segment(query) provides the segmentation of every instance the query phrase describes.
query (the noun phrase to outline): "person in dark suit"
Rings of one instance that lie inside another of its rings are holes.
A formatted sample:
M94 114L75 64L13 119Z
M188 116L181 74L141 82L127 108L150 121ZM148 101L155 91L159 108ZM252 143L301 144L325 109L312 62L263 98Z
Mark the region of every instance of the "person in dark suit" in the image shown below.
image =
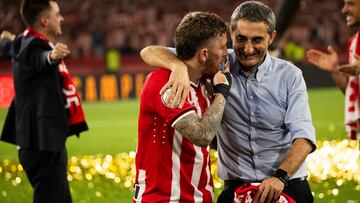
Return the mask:
M62 59L70 53L67 45L61 43L51 44L57 36L61 35L61 24L64 19L60 13L59 6L55 0L23 0L21 4L21 16L27 27L24 33L17 37L6 31L2 32L0 39L0 51L12 58L15 92L15 98L9 110L2 134L1 140L16 144L19 149L19 159L34 190L34 202L39 203L46 202L59 203L72 202L67 175L67 154L65 142L70 133L68 112L65 107L67 97L62 88L62 78L59 70L64 66Z

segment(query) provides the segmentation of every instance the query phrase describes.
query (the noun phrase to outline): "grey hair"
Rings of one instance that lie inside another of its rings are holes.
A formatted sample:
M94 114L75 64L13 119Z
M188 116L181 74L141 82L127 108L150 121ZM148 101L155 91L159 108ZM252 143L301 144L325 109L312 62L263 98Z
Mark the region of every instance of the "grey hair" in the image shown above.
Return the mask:
M264 4L258 1L246 1L238 6L234 11L231 16L230 26L233 31L236 27L238 21L242 19L245 20L252 22L263 22L267 25L268 29L268 33L272 33L275 29L276 23L276 19L273 10Z

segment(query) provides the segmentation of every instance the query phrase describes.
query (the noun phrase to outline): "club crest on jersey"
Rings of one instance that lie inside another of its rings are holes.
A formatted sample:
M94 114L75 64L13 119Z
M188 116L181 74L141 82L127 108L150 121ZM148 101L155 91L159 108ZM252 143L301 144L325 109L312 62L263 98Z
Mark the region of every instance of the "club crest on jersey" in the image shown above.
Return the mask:
M168 90L167 88L161 96L161 100L164 105L168 107L171 107L171 103L172 99L170 99L167 103L166 99L168 95L171 90L171 88L168 88ZM180 104L180 100L179 103L175 106L178 106Z

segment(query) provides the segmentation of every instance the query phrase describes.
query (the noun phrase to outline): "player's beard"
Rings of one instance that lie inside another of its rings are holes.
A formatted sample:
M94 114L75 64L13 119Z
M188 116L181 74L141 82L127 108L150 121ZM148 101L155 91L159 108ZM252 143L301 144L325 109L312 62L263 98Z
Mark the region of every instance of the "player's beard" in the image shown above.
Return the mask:
M214 60L209 59L211 60L206 60L204 66L206 67L203 72L204 77L205 76L212 77L220 70L220 66L221 64L220 62L218 63Z

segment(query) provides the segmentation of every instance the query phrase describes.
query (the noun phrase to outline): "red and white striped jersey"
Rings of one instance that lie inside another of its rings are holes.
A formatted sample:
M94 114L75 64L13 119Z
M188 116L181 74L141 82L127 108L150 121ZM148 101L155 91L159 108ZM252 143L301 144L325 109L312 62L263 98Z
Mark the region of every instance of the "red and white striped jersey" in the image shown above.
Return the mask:
M163 69L157 69L149 74L144 84L140 100L140 111L138 125L138 142L136 158L136 176L134 188L134 195L133 202L207 202L205 203L213 202L213 186L212 177L210 171L210 158L209 153L210 147L200 147L193 144L179 133L173 127L178 120L190 114L195 112L201 117L210 105L210 98L205 88L201 83L197 85L192 84L189 96L183 107L173 109L167 106L162 100L159 92L163 85L167 82L170 75L170 71Z
M360 101L359 97L360 97L360 75L349 75L345 93L345 126L347 134L351 140L360 140ZM360 56L360 31L358 30L355 35L352 36L349 42L348 47L348 58L349 64L353 64L357 61L356 56Z

